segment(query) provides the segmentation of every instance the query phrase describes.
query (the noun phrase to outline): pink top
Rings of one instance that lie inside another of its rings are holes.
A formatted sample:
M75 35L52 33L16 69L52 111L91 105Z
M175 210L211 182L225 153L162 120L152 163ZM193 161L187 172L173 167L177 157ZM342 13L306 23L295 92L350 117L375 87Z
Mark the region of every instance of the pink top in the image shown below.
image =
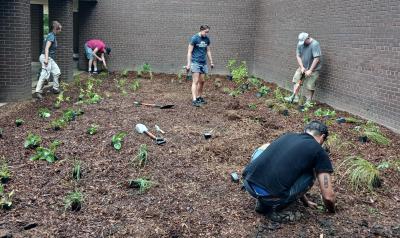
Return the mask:
M102 41L97 39L94 39L87 41L86 45L93 50L96 48L98 48L98 52L103 53L105 52L105 43Z

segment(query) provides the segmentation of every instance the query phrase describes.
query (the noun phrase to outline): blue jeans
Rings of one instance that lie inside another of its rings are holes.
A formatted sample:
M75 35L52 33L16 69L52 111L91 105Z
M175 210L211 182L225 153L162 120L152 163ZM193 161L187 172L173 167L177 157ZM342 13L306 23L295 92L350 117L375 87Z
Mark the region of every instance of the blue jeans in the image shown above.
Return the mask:
M194 62L192 62L191 65L191 72L194 73L207 74L208 72L208 68L207 64L201 64Z
M304 174L298 178L289 190L289 192L284 196L276 196L269 193L269 191L255 191L260 188L255 188L255 184L251 184L247 181L245 179L243 183L246 190L264 206L270 207L274 209L279 209L283 208L287 206L298 199L302 196L313 186L315 179L314 173L310 174ZM259 155L264 151L266 147L256 149L253 154L251 160L252 161L258 158ZM270 194L265 196L259 194Z
M94 56L93 58L93 50L85 44L84 46L85 52L85 56L86 54L87 59L92 60L93 60Z

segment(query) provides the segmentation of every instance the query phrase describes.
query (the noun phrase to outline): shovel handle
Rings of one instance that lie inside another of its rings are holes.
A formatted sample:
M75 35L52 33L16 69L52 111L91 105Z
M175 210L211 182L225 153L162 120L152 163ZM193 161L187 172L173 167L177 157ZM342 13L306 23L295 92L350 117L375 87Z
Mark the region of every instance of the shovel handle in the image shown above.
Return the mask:
M154 140L156 140L156 136L152 134L152 133L148 131L144 131L144 133Z
M146 106L156 107L157 105L156 104L142 103L140 104Z

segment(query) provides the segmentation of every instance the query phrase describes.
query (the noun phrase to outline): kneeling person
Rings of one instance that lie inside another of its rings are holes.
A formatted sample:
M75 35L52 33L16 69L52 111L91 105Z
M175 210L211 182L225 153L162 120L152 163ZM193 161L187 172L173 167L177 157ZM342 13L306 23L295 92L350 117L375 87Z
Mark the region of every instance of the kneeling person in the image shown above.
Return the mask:
M305 128L305 132L300 134L290 133L281 136L269 145L267 144L255 151L252 157L252 161L245 169L243 173L244 183L245 188L251 195L257 199L256 211L262 213L279 210L287 206L298 199L301 199L305 206L316 207L316 203L309 201L304 194L314 185L315 175L317 176L324 203L329 212L335 212L335 195L333 189L330 175L333 171L332 165L328 155L321 145L327 139L328 133L328 128L322 123L318 121L311 121Z

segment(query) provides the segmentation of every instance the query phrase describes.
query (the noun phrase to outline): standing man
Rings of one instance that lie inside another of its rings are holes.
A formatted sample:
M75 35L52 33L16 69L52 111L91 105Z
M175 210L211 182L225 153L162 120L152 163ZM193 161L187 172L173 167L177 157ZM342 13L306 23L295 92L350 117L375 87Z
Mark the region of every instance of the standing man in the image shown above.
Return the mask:
M298 43L296 51L296 56L299 67L295 73L292 81L294 84L293 93L290 97L284 98L288 101L293 101L298 102L299 98L296 92L300 91L295 89L299 87L304 84L307 90L307 94L306 96L307 100L305 105L310 106L313 99L314 94L315 90L315 84L319 77L319 72L321 68L322 64L322 55L319 42L312 38L310 36L308 33L303 32L298 35Z
M53 86L52 91L55 95L59 93L59 77L61 74L59 67L55 61L56 55L56 50L58 45L56 35L60 33L62 28L61 24L57 21L52 21L52 31L49 33L44 41L43 49L39 58L40 63L42 68L40 76L35 90L34 97L38 99L42 99L43 98L42 94L42 90L44 81L49 79L51 73L53 76Z
M88 66L88 73L92 73L92 65L94 68L93 73L98 73L97 64L97 60L101 62L103 62L104 67L107 69L106 59L105 61L104 53L108 53L106 54L109 55L111 51L111 48L106 46L104 42L102 40L94 39L93 39L86 42L84 47L86 56L89 61ZM100 57L96 54L99 53Z
M191 89L192 93L192 106L198 107L207 103L202 96L205 79L205 76L208 72L207 62L206 55L210 62L211 68L215 67L214 66L211 54L210 44L210 40L207 34L209 33L210 27L206 25L202 25L200 28L200 32L196 33L191 39L188 47L186 71L191 70L192 74L192 85Z
M322 123L318 121L311 121L305 128L305 132L300 134L290 133L286 134L280 137L270 144L265 145L254 152L250 163L245 169L243 173L244 183L245 188L257 201L255 210L260 213L274 212L286 207L297 199L301 199L305 206L316 208L317 204L308 200L305 194L314 184L315 176L317 177L325 206L329 212L335 212L335 196L330 175L333 171L332 165L328 155L321 145L326 141L328 134L328 128Z

